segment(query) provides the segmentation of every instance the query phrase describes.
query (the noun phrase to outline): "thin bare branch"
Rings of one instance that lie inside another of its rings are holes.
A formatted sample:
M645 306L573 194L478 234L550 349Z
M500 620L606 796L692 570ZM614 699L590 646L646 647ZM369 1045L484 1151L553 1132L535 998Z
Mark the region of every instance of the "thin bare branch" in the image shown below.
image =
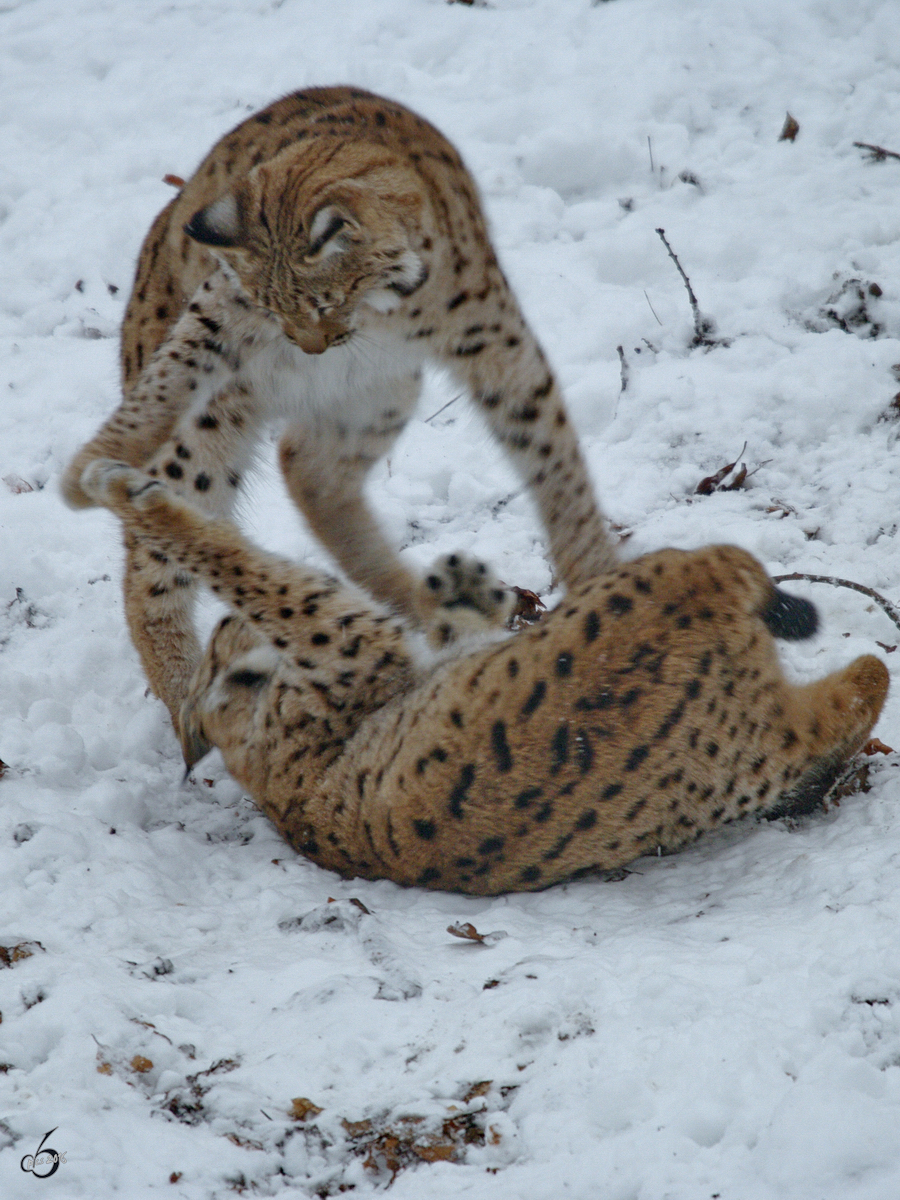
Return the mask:
M644 292L645 298L652 313L660 326L662 326L662 322L656 313L649 299L648 293L645 288Z
M434 413L425 419L425 423L429 423L449 407L457 401L462 398L463 393L458 393Z
M715 321L702 313L688 277L665 235L664 229L657 227L656 232L661 239L670 257L675 264L681 276L686 288L694 320L694 337L691 346L699 346L712 347L718 345L729 345L727 341L713 337L716 329Z
M870 153L873 161L879 162L891 158L900 160L900 153L894 152L877 145L859 142L853 142L854 147L864 150Z

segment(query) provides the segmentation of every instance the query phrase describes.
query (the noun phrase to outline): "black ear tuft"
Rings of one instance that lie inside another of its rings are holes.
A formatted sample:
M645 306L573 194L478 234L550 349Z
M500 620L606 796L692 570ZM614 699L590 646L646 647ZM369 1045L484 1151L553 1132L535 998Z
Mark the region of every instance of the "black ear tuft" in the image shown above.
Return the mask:
M816 608L810 601L789 595L777 587L773 589L770 602L761 614L762 619L773 636L788 640L803 640L813 636L817 631L819 622Z
M184 227L184 232L191 238L199 243L210 246L231 247L238 245L240 240L240 226L236 199L229 194L213 202L205 208L198 211Z

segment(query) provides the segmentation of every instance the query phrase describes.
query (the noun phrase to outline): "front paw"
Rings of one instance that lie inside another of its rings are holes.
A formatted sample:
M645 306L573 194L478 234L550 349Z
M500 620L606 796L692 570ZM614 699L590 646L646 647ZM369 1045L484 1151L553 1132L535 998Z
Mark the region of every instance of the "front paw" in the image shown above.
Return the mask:
M166 491L164 485L141 471L125 463L107 459L95 459L82 472L80 483L82 491L96 504L118 511L124 509L149 507L157 493Z
M459 553L440 557L432 566L421 587L422 606L426 610L429 638L436 646L445 646L464 637L506 627L512 615L516 599L514 592L502 584L490 568L483 562Z

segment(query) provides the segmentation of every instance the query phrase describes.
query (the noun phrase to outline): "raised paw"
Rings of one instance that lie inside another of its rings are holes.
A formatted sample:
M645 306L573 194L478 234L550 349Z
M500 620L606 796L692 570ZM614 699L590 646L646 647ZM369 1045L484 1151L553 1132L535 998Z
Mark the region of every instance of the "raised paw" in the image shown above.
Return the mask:
M149 504L154 494L165 490L164 485L148 476L143 472L124 463L106 459L96 459L85 468L81 476L81 489L97 504L117 511L133 507L143 508Z
M496 630L506 626L512 614L516 598L512 590L504 586L489 567L481 561L459 553L455 553L438 558L421 584L421 605L426 614L429 638L436 646L445 646L464 637Z

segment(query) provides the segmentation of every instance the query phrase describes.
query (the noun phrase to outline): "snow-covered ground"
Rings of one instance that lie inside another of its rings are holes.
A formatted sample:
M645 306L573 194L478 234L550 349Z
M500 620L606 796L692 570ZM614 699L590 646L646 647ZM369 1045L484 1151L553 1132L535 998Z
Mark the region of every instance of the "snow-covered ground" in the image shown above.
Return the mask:
M107 514L68 512L56 490L60 469L117 402L116 336L141 236L169 195L163 174L187 175L215 138L276 95L304 85L349 81L398 98L433 120L457 143L482 187L503 262L563 382L604 504L633 551L729 540L755 551L772 571L839 575L900 599L898 412L888 415L900 371L900 159L871 160L854 141L900 150L900 11L895 0L493 0L490 7L405 0L8 0L0 6L0 759L0 944L28 949L0 951L0 1192L5 1198L374 1194L390 1186L399 1200L897 1200L900 1183L900 756L871 759L867 790L802 823L736 827L680 856L642 861L625 877L482 901L337 878L292 855L212 756L183 788L178 750L163 707L148 694L121 615L119 534ZM417 564L458 546L488 557L508 581L546 592L551 581L534 515L469 406L435 378L399 450L373 480L373 497L391 534ZM795 583L821 606L823 633L789 652L791 670L806 680L873 650L891 666L900 631L862 594ZM322 560L265 462L241 513L246 527L274 550ZM723 343L695 350L688 296L655 229L664 228ZM696 497L696 484L739 456L749 469L745 488ZM46 1184L19 1166L45 1142L66 1159ZM509 935L484 946L446 933L459 920ZM900 747L900 698L892 697L876 732ZM796 140L778 140L788 110L800 125Z

